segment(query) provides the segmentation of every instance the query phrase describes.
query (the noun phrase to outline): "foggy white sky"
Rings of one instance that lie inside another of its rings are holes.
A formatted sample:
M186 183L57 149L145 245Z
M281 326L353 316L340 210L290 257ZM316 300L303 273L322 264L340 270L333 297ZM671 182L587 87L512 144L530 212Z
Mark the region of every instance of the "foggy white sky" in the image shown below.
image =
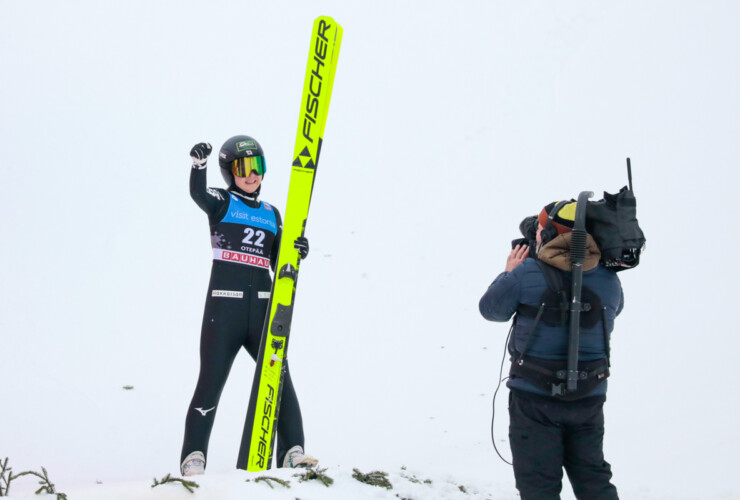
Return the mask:
M732 383L738 379L734 310L739 276L735 262L740 117L740 6L731 1L423 2L213 2L25 2L1 1L0 184L0 362L5 380L0 389L0 453L23 468L42 463L62 482L133 479L176 467L186 407L197 377L197 343L210 262L206 220L188 196L189 147L204 139L216 146L239 132L256 136L268 154L263 199L284 208L311 20L325 13L342 23L345 33L307 233L312 253L303 267L290 354L312 451L336 463L380 465L400 461L435 470L479 472L497 483L512 484L511 471L494 457L487 434L492 394L507 326L485 323L477 314L477 300L502 267L520 220L554 199L576 196L580 190L615 191L626 183L625 157L632 157L640 220L648 240L641 267L621 276L627 302L613 337L613 374L607 406L607 457L628 497L710 498L737 494L730 464L740 443L734 416L739 408ZM253 365L241 355L225 391L211 443L213 468L233 468ZM208 178L215 187L223 184L214 161ZM136 464L122 473L119 462ZM442 466L438 454L454 459ZM126 383L138 389L122 395Z

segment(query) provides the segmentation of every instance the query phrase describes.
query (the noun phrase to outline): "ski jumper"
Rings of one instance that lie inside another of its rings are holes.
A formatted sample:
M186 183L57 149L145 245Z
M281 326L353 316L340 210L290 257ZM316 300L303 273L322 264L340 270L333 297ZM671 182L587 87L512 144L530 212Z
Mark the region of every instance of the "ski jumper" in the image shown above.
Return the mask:
M281 217L276 208L258 200L257 193L250 195L237 188L226 190L206 187L206 169L193 166L190 179L190 194L198 206L208 215L213 249L213 262L203 318L200 345L200 370L197 385L187 414L181 461L193 451L200 451L207 457L209 439L221 393L237 353L243 346L253 359L257 357L272 286L270 271L276 265L282 227ZM296 445L305 446L301 413L286 359L285 364L284 392L282 396L277 429L278 436L277 463L282 464L287 450Z

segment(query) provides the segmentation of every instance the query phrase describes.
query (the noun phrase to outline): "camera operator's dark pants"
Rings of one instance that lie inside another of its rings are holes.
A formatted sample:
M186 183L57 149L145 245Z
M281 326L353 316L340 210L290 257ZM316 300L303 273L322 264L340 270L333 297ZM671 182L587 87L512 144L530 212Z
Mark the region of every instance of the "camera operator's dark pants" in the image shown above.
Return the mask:
M511 389L509 403L510 425L509 434L516 485L522 500L559 500L562 487L562 468L566 470L575 495L580 500L618 500L617 490L610 482L612 475L610 465L604 460L603 449L604 424L603 407L605 396L596 396L568 402Z

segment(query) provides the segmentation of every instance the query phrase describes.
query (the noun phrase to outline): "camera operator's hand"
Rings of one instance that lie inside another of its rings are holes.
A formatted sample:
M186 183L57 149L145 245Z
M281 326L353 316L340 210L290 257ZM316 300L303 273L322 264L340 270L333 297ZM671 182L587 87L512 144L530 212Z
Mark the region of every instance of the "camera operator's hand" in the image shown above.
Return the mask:
M211 153L212 149L211 145L208 143L198 143L191 149L190 154L193 161L193 166L200 168L204 168L207 161L208 157Z
M510 253L507 259L505 270L507 272L511 271L522 262L527 258L529 251L528 245L517 245Z

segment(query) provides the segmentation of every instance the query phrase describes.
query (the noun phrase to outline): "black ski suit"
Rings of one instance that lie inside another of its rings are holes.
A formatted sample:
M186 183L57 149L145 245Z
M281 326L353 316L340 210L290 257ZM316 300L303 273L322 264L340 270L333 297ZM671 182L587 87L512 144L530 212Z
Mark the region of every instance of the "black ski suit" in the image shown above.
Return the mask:
M269 269L276 265L283 222L276 208L258 200L257 193L250 195L237 188L227 190L206 188L206 169L193 166L190 179L190 193L193 201L208 214L214 257L202 325L200 345L200 370L197 385L187 414L181 460L194 451L200 451L207 457L209 439L221 393L236 355L242 346L256 361L272 285ZM284 382L277 427L278 438L277 463L281 467L286 451L296 445L304 446L302 417L286 359Z

